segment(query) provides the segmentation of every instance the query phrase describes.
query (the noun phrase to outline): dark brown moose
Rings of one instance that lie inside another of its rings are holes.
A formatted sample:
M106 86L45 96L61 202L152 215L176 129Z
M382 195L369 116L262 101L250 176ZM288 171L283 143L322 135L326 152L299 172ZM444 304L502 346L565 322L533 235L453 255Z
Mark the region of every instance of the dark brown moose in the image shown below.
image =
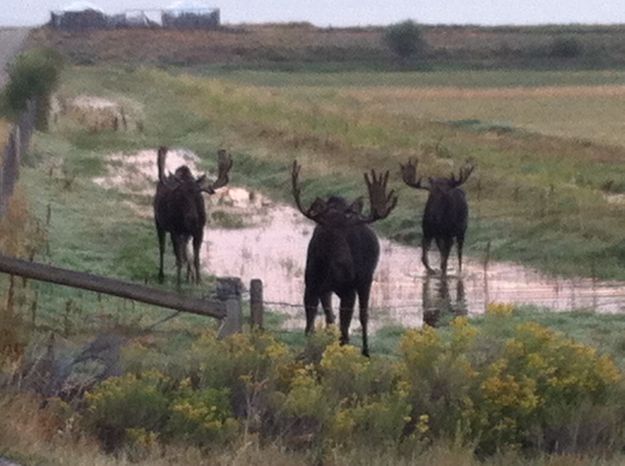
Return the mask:
M232 166L231 157L223 150L218 150L218 177L213 183L209 183L204 174L196 178L192 174L188 166L182 165L176 169L174 173L165 174L165 161L168 150L166 147L159 147L157 156L158 174L158 182L153 202L155 223L159 244L159 280L162 284L164 279L163 260L166 233L169 232L176 259L177 277L177 286L180 287L181 277L181 268L184 261L187 265L187 281L193 275L196 284L200 282L199 257L200 249L203 239L203 231L206 221L205 205L202 193L214 194L215 190L226 185L229 180L228 174ZM192 238L193 252L193 270L187 256L187 244Z
M464 240L468 222L468 206L464 192L460 187L469 177L475 168L469 161L461 168L457 177L452 173L448 178L428 178L429 182L427 186L422 185L422 177L417 178L417 160L413 160L404 165L400 163L403 181L412 188L425 190L429 192L422 220L422 262L429 273L436 273L429 265L428 256L428 250L433 239L435 240L441 255L441 274L446 275L448 259L454 240L456 241L458 257L458 271L462 270L462 253Z
M386 190L389 172L378 176L374 170L363 175L369 192L370 210L369 216L362 214L363 199L359 198L350 204L342 197L332 196L325 200L318 197L307 209L301 205L299 181L300 166L294 161L292 172L292 190L296 205L304 216L314 221L316 225L308 247L305 274L305 285L304 302L306 313L306 335L314 331L314 322L320 300L329 326L334 323L334 316L331 305L331 294L336 293L340 299L340 317L341 345L349 342L349 330L357 294L360 308L360 320L362 328L362 355L369 356L367 339L368 305L372 280L379 256L379 244L375 233L367 225L387 217L397 204L397 197L392 190L388 195Z

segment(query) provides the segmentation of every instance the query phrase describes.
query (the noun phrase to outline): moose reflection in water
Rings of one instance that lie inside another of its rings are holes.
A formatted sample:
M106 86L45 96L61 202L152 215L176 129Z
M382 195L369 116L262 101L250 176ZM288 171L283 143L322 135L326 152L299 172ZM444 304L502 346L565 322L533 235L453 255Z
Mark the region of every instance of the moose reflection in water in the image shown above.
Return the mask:
M423 323L433 327L437 327L445 324L454 318L460 316L468 315L468 310L465 293L465 288L463 278L459 276L454 278L445 276L441 277L434 277L429 274L423 279L422 290ZM455 299L453 300L449 289L455 284Z
M457 248L458 260L458 272L462 271L462 254L465 235L468 223L468 206L464 192L460 187L469 178L475 167L468 162L460 171L457 178L453 173L448 177L433 178L429 177L427 186L422 184L422 177L417 178L417 168L418 160L410 161L405 165L400 164L403 182L412 188L425 190L429 192L423 216L422 223L423 236L422 241L422 261L428 272L435 273L429 264L428 257L428 250L433 239L435 240L441 256L440 262L442 276L447 273L448 258L455 238Z
M314 331L314 322L320 300L324 310L327 325L335 323L331 303L332 292L340 297L340 340L342 344L349 343L349 329L352 318L356 296L358 295L362 333L362 355L369 356L367 337L368 309L371 285L378 260L380 247L376 234L367 225L387 217L397 204L397 197L393 191L386 193L389 171L378 176L374 170L364 176L369 195L370 212L367 216L362 213L363 201L361 197L350 204L343 197L332 196L327 199L316 198L309 208L304 208L301 203L299 181L300 167L295 160L292 170L292 191L296 205L303 215L316 223L312 238L309 242L306 263L304 301L306 316L306 335Z

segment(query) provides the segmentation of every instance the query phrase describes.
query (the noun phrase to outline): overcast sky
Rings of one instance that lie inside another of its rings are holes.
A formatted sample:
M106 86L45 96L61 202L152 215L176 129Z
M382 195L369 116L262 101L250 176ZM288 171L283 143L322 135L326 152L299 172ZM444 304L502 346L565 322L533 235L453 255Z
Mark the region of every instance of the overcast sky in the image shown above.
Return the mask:
M228 23L277 21L308 21L321 26L333 25L337 26L352 25L385 24L409 18L424 23L482 24L486 25L503 24L586 23L625 23L625 0L385 0L272 0L215 0L213 5L221 9L222 21ZM46 22L51 9L57 9L69 4L72 0L0 0L0 25L40 24ZM168 6L174 0L90 0L108 13L120 12L132 8L160 8Z

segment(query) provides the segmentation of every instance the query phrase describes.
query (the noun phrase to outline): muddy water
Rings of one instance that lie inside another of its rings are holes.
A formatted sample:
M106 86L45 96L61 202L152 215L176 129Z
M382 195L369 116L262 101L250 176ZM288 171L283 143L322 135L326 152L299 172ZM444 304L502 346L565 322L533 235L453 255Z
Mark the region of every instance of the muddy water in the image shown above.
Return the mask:
M370 321L372 331L385 325L420 326L424 321L435 324L458 314L480 314L489 302L539 305L557 310L593 309L599 312L625 312L625 282L599 282L587 279L565 279L547 276L517 264L491 262L486 270L480 261L466 260L461 278L455 272L456 260L450 258L451 270L449 278L443 282L439 277L425 275L420 260L420 249L401 245L387 240L381 240L381 255L372 287ZM306 251L314 226L291 206L273 202L260 194L237 187L226 187L206 199L210 217L220 211L243 219L246 228L228 229L207 224L202 251L202 265L206 273L222 276L240 276L246 284L253 278L261 278L264 283L264 297L268 307L287 315L285 327L300 329L304 328L304 312L301 305ZM157 176L154 149L133 154L113 154L109 157L107 175L93 180L101 186L131 194L152 195ZM198 157L191 152L179 149L169 151L166 170L173 172L178 165L185 163L197 174ZM152 212L150 206L132 205L144 218L151 218ZM432 250L430 257L433 265L437 265L438 251ZM357 330L359 326L357 317L351 327Z
M419 326L424 322L434 323L447 315L483 313L488 302L496 302L539 305L559 310L590 308L603 312L617 312L625 308L625 284L579 279L562 279L546 276L530 269L511 263L490 263L485 273L483 262L466 260L461 278L455 271L456 261L450 259L452 269L449 278L443 282L439 277L425 275L420 260L421 249L402 245L386 240L381 240L381 256L374 279L371 297L371 326L373 330L385 325ZM287 327L304 328L304 312L301 307L306 248L314 227L300 213L287 205L273 204L268 209L263 224L248 228L233 230L208 227L206 232L203 265L206 270L218 275L239 275L247 284L251 278L263 278L265 300L273 304L268 306L288 315ZM432 264L437 264L438 252L434 250L430 252ZM358 323L354 322L352 326L358 328Z

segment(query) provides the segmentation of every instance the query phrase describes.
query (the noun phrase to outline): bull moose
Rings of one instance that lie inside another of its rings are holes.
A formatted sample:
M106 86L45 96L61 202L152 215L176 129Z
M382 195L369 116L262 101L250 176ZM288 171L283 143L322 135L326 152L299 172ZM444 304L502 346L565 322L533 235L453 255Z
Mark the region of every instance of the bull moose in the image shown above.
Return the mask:
M340 299L340 342L345 345L349 340L349 328L353 314L356 296L358 297L362 330L362 355L369 356L367 336L368 306L373 275L379 258L379 243L376 235L368 225L388 216L397 204L397 197L393 191L387 194L388 171L378 176L374 170L364 176L369 195L370 211L368 215L363 215L363 201L362 196L351 203L342 197L332 195L326 199L316 198L309 208L304 208L301 203L299 181L300 166L295 160L292 170L292 191L296 205L304 216L317 223L308 246L305 273L305 284L304 301L306 316L306 334L312 333L318 306L320 300L324 311L327 325L333 324L335 320L330 299L334 292Z
M177 286L180 287L181 277L181 269L183 262L187 262L187 280L193 273L196 284L200 282L199 257L200 248L203 240L203 231L206 221L206 214L203 193L214 194L215 190L226 185L229 180L229 172L232 166L231 157L223 150L218 150L218 177L213 183L209 183L205 175L194 177L187 165L180 165L173 174L165 174L165 162L168 149L164 147L159 147L157 157L158 181L153 203L155 223L159 244L159 280L162 284L164 278L163 261L166 233L169 231L176 259L177 277ZM193 252L193 270L187 256L187 244L192 238Z
M422 262L429 273L436 273L429 264L428 257L428 251L433 239L435 240L440 253L441 274L446 275L448 260L454 240L456 241L458 258L458 271L462 271L462 254L465 235L468 224L468 205L465 193L460 187L469 177L474 169L474 165L468 162L461 168L457 177L453 173L448 177L428 178L428 185L422 185L422 177L417 178L417 170L418 160L409 160L406 165L400 164L403 182L412 188L425 190L429 192L422 220Z

